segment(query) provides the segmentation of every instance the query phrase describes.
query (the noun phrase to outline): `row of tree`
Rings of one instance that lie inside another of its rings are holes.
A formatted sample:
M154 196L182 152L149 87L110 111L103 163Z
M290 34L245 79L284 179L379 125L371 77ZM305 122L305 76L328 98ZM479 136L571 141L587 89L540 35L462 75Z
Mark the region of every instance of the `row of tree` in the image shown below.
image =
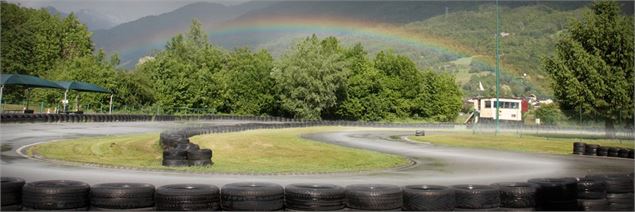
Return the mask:
M194 21L190 31L184 35L177 35L168 42L164 51L159 52L154 58L138 66L138 71L149 77L156 101L161 110L170 113L178 112L183 108L196 108L199 112L268 115L313 119L339 119L376 121L415 118L439 121L451 121L457 116L461 106L462 95L452 76L419 70L410 59L388 52L380 52L372 60L360 44L349 47L343 47L335 37L320 39L315 35L300 41L286 52L279 60L274 60L266 50L255 52L244 48L228 52L218 48L209 42L199 23Z
M53 80L73 80L94 83L113 90L115 107L145 108L159 113L223 113L280 116L313 119L381 120L414 119L424 119L436 121L453 121L462 105L462 95L452 76L419 70L409 58L388 51L378 53L372 59L360 44L345 48L334 36L321 39L314 35L298 42L278 59L274 59L267 50L255 51L245 48L228 51L217 47L210 43L199 22L194 21L189 32L175 36L167 43L164 49L131 71L118 69L119 60L116 54L109 57L101 50L95 51L87 29L72 13L66 17L49 14L45 9L37 10L24 8L2 1L2 63L3 73L16 73L34 75ZM35 89L31 96L32 100L55 104L62 98L63 92L56 90ZM98 105L107 103L108 95L81 93L81 105ZM24 98L23 88L9 87L8 99ZM80 93L72 93L70 98L74 99Z

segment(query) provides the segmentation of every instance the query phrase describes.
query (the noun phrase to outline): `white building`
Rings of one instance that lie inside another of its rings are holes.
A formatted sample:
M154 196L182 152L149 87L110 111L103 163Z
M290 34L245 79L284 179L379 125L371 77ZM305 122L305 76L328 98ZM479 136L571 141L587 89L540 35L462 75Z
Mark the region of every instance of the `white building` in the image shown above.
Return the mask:
M499 120L514 121L522 121L522 113L527 111L527 102L521 99L505 98L499 98L500 103L499 108ZM476 98L467 100L473 104L474 108L479 114L479 119L496 119L496 98Z

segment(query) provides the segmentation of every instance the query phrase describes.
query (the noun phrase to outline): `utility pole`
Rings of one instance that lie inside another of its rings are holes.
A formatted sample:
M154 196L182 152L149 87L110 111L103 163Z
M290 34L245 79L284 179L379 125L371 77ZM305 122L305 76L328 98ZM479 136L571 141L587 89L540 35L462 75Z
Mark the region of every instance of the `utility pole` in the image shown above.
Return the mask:
M500 17L499 6L499 2L500 1L496 0L496 104L496 121L495 119L496 126L495 135L498 135L499 131L499 111L500 107L499 98L499 91L500 87L499 83L500 67L500 61L499 63L500 57L499 53L500 43Z

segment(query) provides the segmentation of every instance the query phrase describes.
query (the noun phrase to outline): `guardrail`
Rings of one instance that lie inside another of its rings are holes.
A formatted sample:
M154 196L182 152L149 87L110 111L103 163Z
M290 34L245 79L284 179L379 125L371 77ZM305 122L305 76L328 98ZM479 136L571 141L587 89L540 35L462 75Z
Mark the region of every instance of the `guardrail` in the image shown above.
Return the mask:
M357 184L344 187L330 184L290 184L285 187L273 183L251 182L226 184L221 189L215 185L203 184L182 184L166 185L155 189L154 185L142 183L110 183L91 185L78 181L58 180L41 181L25 183L21 178L9 177L2 177L2 211L13 210L160 210L250 210L254 211L293 210L343 210L347 208L357 210L450 211L454 210L551 211L589 210L594 211L619 210L633 211L633 173L614 175L592 175L580 178L541 178L531 179L526 182L498 183L487 185L461 184L448 187L444 186L420 184L401 187L388 184Z

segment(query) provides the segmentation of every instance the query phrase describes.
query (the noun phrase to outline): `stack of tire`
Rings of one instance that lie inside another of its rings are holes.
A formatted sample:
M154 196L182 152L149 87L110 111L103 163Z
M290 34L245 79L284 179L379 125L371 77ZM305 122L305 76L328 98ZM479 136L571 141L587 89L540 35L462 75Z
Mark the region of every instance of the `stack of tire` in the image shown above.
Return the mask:
M91 187L90 196L91 210L124 210L147 211L154 211L154 196L155 188L152 184L134 183L106 183L104 184L98 184Z
M213 165L212 158L212 149L200 149L198 145L191 143L185 132L163 132L160 136L160 143L163 149L163 156L162 165L171 167L194 166L208 166Z
M531 179L527 182L537 185L536 196L536 210L543 211L574 211L578 209L577 196L577 179L573 178L534 178L536 179Z
M573 154L581 155L585 153L585 146L586 144L582 142L574 142L573 145Z
M578 180L577 185L578 211L604 211L608 210L608 202L606 198L606 185L603 179L585 177Z
M592 156L596 156L597 154L598 149L600 146L596 144L585 144L584 151L584 155Z
M500 207L501 202L500 197L499 190L496 186L480 185L476 185L467 184L463 185L456 185L451 187L455 190L456 204L455 211L470 211L474 210L493 211L501 210Z
M535 208L535 202L537 187L537 185L528 183L518 182L511 182L507 183L499 183L491 185L499 188L500 196L501 210L506 211L533 211Z
M22 201L22 210L54 210L77 211L84 211L88 210L89 200L89 195L90 186L84 182L65 180L50 180L48 181L39 181L27 183L23 186Z
M22 193L22 188L25 183L24 179L12 177L1 177L1 211L16 211L21 209Z
M608 203L608 209L612 211L633 211L635 202L634 203L633 186L633 178L632 174L628 175L595 175L587 176L586 178L592 179L605 182L606 188L606 199Z

